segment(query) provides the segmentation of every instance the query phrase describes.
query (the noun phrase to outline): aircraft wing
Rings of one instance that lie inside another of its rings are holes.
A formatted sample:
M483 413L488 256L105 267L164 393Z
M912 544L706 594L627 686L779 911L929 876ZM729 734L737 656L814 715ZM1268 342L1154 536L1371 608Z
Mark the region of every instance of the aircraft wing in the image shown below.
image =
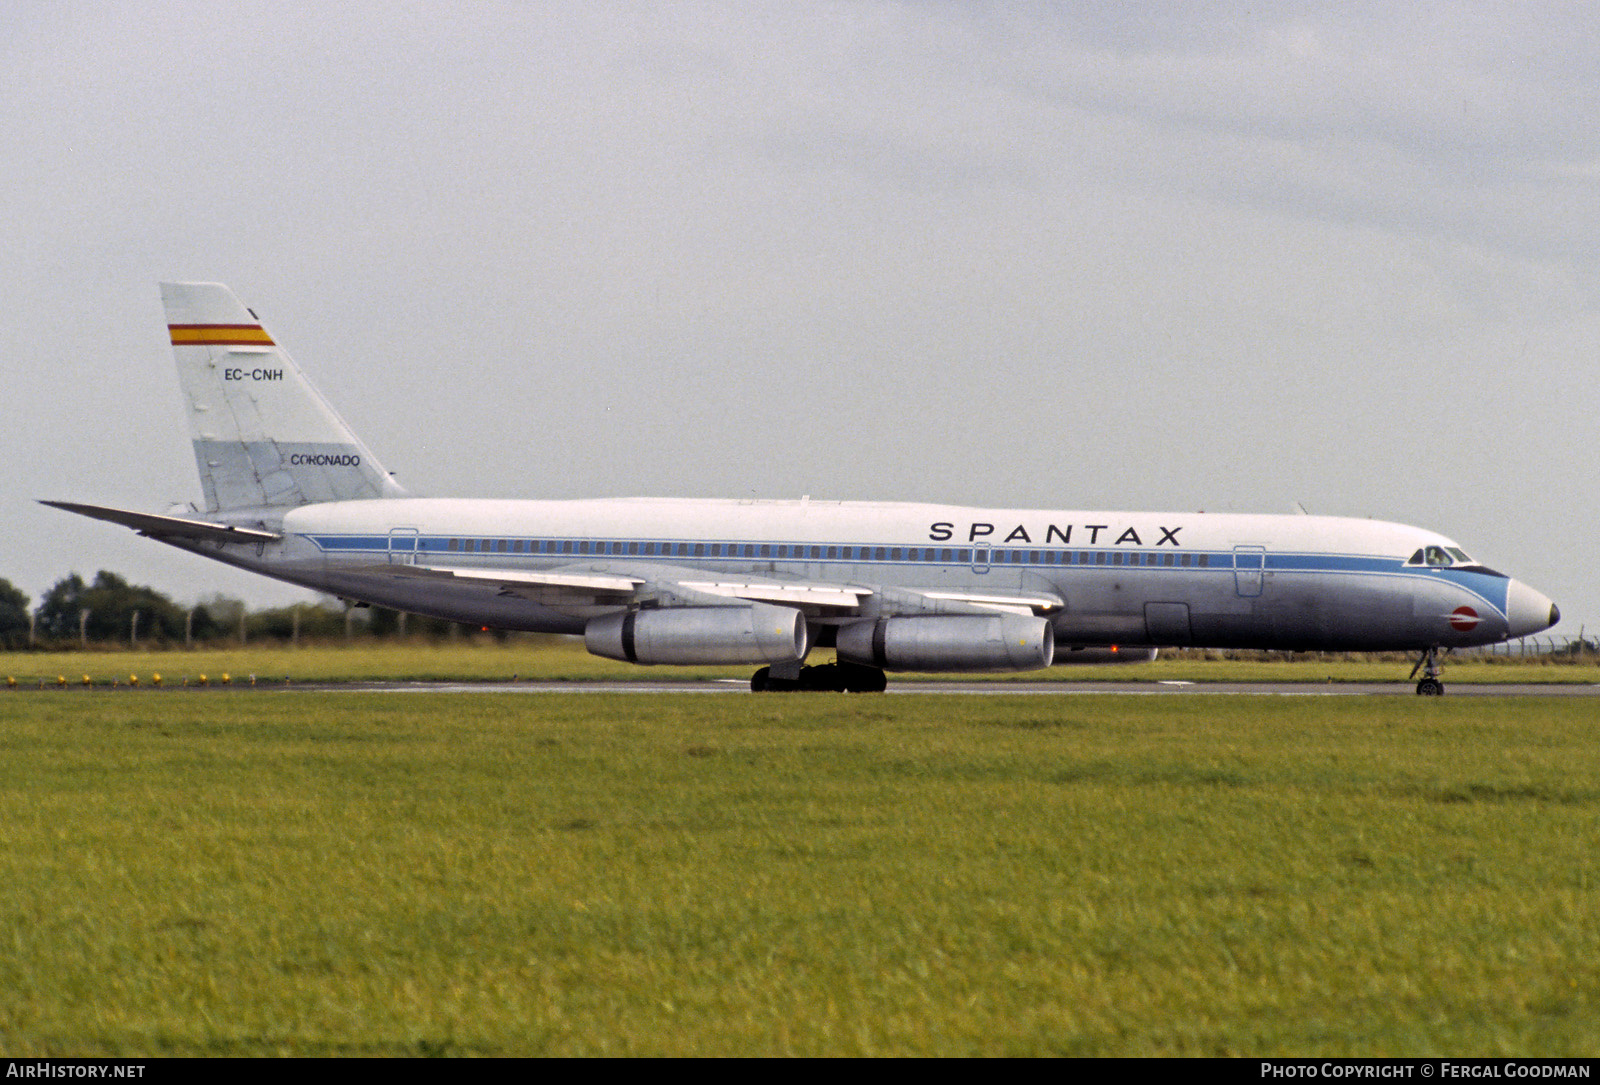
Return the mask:
M367 571L405 578L443 580L474 584L554 607L587 607L651 602L664 606L704 605L722 600L742 600L794 607L820 618L848 618L862 613L869 600L878 599L877 611L912 614L996 612L1046 616L1065 605L1058 596L1045 593L1015 595L891 588L813 581L741 576L717 577L702 569L673 566L642 566L625 569L578 567L526 571L396 564L368 566Z
M708 579L704 570L675 567L651 567L618 573L582 567L525 571L414 565L371 566L369 570L407 578L450 580L497 588L500 594L514 595L551 606L589 606L611 602L626 604L652 598L671 606L707 602L706 597L767 602L802 607L855 609L871 589L841 585L742 578Z
M587 570L523 571L399 564L369 566L365 571L403 578L463 583L496 589L499 594L516 596L551 606L590 606L609 603L624 604L632 599L644 582L640 577L614 575Z
M41 504L131 528L148 537L160 538L178 538L227 543L274 541L282 537L274 532L191 519L145 513L93 505L43 500Z

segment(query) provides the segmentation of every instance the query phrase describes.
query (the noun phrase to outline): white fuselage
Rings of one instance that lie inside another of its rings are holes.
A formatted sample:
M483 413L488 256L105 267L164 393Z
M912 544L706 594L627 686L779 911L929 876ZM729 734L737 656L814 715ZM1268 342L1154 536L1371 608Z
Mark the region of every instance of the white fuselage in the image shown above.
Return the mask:
M552 605L473 582L451 583L396 577L386 566L420 565L486 573L566 570L650 578L660 570L866 588L867 610L840 616L823 611L808 616L818 625L927 612L929 596L1059 597L1061 605L1049 618L1058 644L1385 650L1487 644L1549 626L1550 600L1502 575L1467 562L1450 568L1407 563L1422 547L1456 547L1437 533L1394 523L1333 517L990 509L907 503L658 499L539 501L402 498L335 502L279 511L283 540L253 547L189 548L263 573L378 605L498 627L576 633L607 604Z

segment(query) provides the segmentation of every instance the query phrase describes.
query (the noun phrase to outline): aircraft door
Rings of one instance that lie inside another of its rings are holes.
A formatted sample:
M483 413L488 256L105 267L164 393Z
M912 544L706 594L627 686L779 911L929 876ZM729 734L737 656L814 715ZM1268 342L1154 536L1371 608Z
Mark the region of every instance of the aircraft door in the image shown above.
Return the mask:
M419 550L419 528L395 528L388 533L388 564L416 564Z
M1265 557L1265 546L1236 546L1233 551L1237 595L1241 597L1257 597L1262 594L1263 588Z

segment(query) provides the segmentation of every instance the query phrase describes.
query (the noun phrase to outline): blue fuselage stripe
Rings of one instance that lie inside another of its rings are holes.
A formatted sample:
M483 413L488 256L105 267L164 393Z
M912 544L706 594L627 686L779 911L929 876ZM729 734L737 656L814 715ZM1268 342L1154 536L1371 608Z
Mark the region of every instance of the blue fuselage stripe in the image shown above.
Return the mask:
M732 565L786 565L847 564L861 566L1009 569L1125 572L1136 569L1167 573L1312 574L1380 575L1420 579L1446 579L1504 613L1508 580L1495 575L1447 568L1418 567L1392 556L1326 553L1112 548L1034 548L816 543L811 541L755 542L697 539L426 535L313 534L305 536L329 557L403 554L455 560L512 559L535 566L590 560L658 561Z

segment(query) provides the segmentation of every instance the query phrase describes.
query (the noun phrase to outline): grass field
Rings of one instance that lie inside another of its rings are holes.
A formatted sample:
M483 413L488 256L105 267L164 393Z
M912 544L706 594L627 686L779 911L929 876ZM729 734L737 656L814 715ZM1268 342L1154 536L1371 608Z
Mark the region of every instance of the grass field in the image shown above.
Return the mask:
M0 1047L8 1056L665 1054L1593 1055L1600 1016L1600 777L1592 706L1559 699L1283 698L734 697L257 692L0 693Z
M457 681L648 679L712 680L729 678L748 679L754 667L640 667L588 655L580 640L544 637L513 638L502 644L486 637L478 641L332 644L290 648L274 644L192 650L32 652L0 653L0 683L9 677L22 686L53 685L60 679L77 686L86 675L95 685L126 684L131 675L147 686L157 674L166 686L197 682L201 675L216 683L225 674L233 683L266 682ZM1050 670L983 676L989 681L1152 681L1235 682L1239 681L1404 682L1412 664L1404 658L1331 658L1312 656L1254 660L1199 658L1162 658L1151 664L1058 667ZM1519 682L1600 683L1600 665L1592 660L1577 664L1535 658L1447 659L1446 683ZM972 677L894 674L894 683ZM831 649L813 653L810 663L831 660Z

